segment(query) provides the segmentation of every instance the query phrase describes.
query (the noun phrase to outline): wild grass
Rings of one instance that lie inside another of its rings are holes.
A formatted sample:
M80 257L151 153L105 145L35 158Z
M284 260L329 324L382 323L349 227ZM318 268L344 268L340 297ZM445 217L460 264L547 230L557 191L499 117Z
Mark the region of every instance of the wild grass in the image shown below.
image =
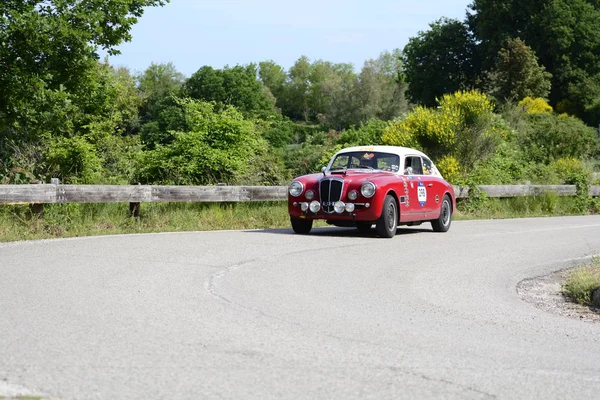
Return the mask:
M485 198L476 200L476 204L467 200L457 202L457 208L456 219L497 219L514 218L537 217L581 215L578 206L579 206L575 197L561 197L554 193L547 193L537 196L527 196L501 199L493 198Z
M214 230L290 228L286 202L264 202L262 203L142 203L140 219L130 217L128 204L57 204L44 206L44 217L38 218L27 205L11 206L0 206L0 242L53 238L117 234ZM577 205L574 198L550 195L504 199L485 199L476 204L465 202L459 202L454 218L458 220L463 219L494 219L505 218L578 215ZM314 226L324 226L325 222L318 222Z
M580 304L588 306L600 306L600 304L593 304L592 299L592 291L595 289L600 288L600 257L595 257L590 264L576 268L571 272L563 286L563 293L572 300Z

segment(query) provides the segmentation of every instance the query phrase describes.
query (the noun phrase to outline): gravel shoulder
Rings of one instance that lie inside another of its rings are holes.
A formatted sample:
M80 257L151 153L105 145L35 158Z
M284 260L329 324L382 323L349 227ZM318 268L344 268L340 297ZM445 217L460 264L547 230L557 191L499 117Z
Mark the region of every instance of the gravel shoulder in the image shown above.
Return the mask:
M568 275L572 268L565 268L547 275L537 277L523 280L517 286L517 292L522 299L540 309L551 313L566 317L593 323L600 323L600 309L580 305L571 301L562 294L562 285L566 280Z

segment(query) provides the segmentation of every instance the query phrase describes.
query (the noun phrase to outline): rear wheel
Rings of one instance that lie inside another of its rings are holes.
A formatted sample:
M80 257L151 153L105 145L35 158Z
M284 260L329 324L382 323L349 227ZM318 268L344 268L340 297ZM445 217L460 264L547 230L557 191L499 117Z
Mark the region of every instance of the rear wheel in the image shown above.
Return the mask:
M442 202L440 215L438 219L431 221L432 228L436 232L446 232L449 230L451 223L452 209L450 197L446 194Z
M370 231L373 224L370 222L356 222L356 226L358 230L362 233L366 233Z
M396 234L398 219L398 211L396 202L393 196L387 195L384 201L381 217L377 220L376 225L376 230L378 235L385 238L392 238Z
M295 233L300 234L307 234L311 231L313 223L313 220L302 219L298 218L290 218L292 227Z

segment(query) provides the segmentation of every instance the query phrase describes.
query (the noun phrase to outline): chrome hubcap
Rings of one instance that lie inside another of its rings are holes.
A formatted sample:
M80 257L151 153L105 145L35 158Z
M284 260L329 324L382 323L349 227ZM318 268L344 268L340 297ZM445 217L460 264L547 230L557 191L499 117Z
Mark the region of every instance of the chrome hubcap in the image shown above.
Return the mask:
M449 206L448 202L446 200L443 202L442 215L442 221L443 225L447 225L449 221L450 217Z
M389 206L388 211L388 228L390 231L394 229L396 224L396 217L395 206L392 202Z

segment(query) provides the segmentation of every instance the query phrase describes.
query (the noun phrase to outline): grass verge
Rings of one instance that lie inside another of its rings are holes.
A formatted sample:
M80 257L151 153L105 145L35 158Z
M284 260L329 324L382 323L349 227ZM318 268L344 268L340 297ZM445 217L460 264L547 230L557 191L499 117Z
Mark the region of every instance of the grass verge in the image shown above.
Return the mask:
M592 291L600 287L600 257L595 257L590 264L576 268L571 272L563 286L563 293L572 300L580 304L588 306L600 307L600 304L595 304L592 299Z
M56 204L45 206L43 219L36 217L27 205L11 206L0 206L0 242L54 238L116 234L164 232L214 230L246 229L290 228L286 202L263 202L261 203L142 203L140 219L130 218L128 204ZM546 195L542 196L505 199L486 199L475 202L459 202L454 218L458 220L575 215L581 214L574 198ZM317 221L314 226L325 226L325 222Z

